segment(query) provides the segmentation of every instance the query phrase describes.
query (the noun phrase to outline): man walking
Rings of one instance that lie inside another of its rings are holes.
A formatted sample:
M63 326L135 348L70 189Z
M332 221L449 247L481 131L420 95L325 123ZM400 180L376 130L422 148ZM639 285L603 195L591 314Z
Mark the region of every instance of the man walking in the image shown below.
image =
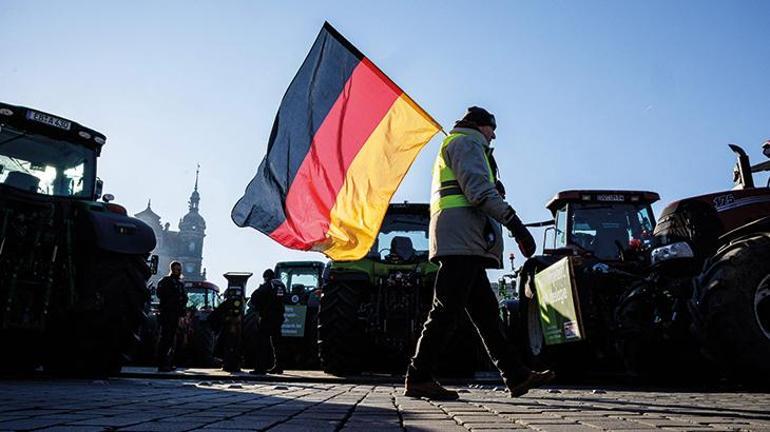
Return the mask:
M501 224L512 232L523 254L529 258L535 251L537 244L514 210L504 199L504 190L497 177L497 167L489 144L495 137L496 122L494 116L484 109L475 106L469 108L466 114L443 141L433 169L430 228L430 259L440 265L434 288L434 301L406 375L405 395L440 400L451 400L459 398L457 392L445 389L433 379L432 370L436 357L446 343L461 315L466 313L477 328L490 358L499 370L512 397L523 395L530 389L550 381L554 376L552 371L534 372L522 363L517 350L502 332L497 301L486 274L486 268L501 268L503 247Z
M273 269L266 269L263 274L264 281L250 297L249 306L256 309L258 316L256 367L252 374L262 374L266 373L277 374L282 374L283 370L280 364L279 344L281 335L281 329L284 319L284 298L286 294L286 288L282 281L276 278Z
M157 293L159 300L159 314L160 336L158 348L158 357L159 363L158 372L169 372L174 370L173 362L175 341L180 319L184 314L185 308L188 300L184 285L181 280L182 274L182 266L180 262L174 260L169 267L171 271L158 282Z

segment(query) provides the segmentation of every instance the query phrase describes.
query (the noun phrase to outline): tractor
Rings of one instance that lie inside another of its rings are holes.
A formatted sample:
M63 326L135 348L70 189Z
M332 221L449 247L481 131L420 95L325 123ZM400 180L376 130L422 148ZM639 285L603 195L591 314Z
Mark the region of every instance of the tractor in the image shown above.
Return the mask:
M551 230L554 235L543 255L531 258L517 271L518 299L506 302L503 309L513 332L521 337L529 363L549 365L566 371L611 365L632 375L705 376L725 376L758 382L770 376L770 188L755 186L753 174L770 170L769 161L752 166L743 148L730 144L737 158L731 190L683 199L669 204L654 224L650 204L659 198L655 193L580 191L559 194L548 206L554 217ZM628 224L609 213L609 208L625 206ZM599 226L585 217L594 205L600 210L593 215ZM770 156L770 143L764 145L765 154Z
M623 300L626 288L644 275L649 267L647 253L652 246L655 223L651 205L659 199L658 193L644 191L572 190L558 193L547 205L554 219L528 226L546 226L543 254L529 259L515 273L515 297L503 302L502 313L511 337L521 340L526 361L534 368L555 367L563 374L585 369L587 365L596 370L622 370L623 364L616 346L619 331L615 312Z
M148 264L149 253L155 248L156 240L151 228L139 220L128 216L125 208L112 202L112 195L101 196L103 182L96 177L97 159L106 140L104 135L70 120L34 109L0 103L0 344L6 348L0 362L4 370L31 370L42 365L46 371L67 374L108 375L117 373L135 347L148 293L145 282L157 266L157 258Z
M770 170L770 161L751 166L748 155L739 145L729 144L737 159L733 174L734 186L732 190L688 198L671 203L663 210L655 230L655 247L651 250L652 282L639 289L654 291L656 299L666 295L676 297L678 308L671 311L689 319L689 328L696 338L702 353L727 376L752 381L770 381L770 280L770 189L768 185L756 187L753 174ZM676 316L658 316L657 310L652 317L653 321L676 321ZM770 141L763 145L763 153L770 158Z
M317 261L289 261L276 263L274 270L275 274L289 290L284 297L285 320L282 326L282 336L279 349L282 367L297 369L314 369L318 367L317 330L318 311L320 302L322 273L324 269L324 263ZM256 311L250 307L246 310L244 321L243 341L244 347L243 353L245 365L252 367L256 366L256 361L258 317Z
M176 364L183 366L206 367L218 366L219 362L214 355L216 343L216 331L207 318L220 303L219 288L213 283L206 281L185 281L184 286L188 296L187 310L181 320L176 343L175 357L177 358Z
M433 299L433 285L438 267L428 260L428 233L430 216L428 204L403 203L390 205L373 246L365 257L356 261L330 261L325 269L318 319L318 342L321 365L324 371L337 375L349 375L364 372L404 372L414 349ZM440 374L466 375L474 373L480 345L469 320L465 318L458 325L453 343L448 348L438 369Z

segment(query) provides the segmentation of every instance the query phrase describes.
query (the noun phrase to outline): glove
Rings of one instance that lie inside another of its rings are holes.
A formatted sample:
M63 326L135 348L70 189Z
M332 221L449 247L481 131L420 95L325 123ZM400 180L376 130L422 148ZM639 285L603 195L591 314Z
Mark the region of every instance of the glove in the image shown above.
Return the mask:
M504 225L512 233L516 240L520 250L523 255L528 258L534 254L536 250L536 244L534 239L530 232L524 225L513 209L509 207L509 216L507 217Z

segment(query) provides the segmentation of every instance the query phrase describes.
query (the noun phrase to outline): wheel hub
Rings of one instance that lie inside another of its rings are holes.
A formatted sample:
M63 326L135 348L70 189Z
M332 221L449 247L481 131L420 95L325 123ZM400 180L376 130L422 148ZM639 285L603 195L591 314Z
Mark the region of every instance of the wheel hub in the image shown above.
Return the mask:
M754 295L754 312L756 321L766 338L770 339L770 274L762 279Z

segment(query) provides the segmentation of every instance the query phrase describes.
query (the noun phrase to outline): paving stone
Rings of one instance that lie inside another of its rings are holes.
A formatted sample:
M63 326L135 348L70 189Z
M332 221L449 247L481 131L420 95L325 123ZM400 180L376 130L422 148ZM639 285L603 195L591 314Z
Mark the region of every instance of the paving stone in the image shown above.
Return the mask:
M42 429L38 429L35 431L50 432L104 432L106 428L97 426L54 426Z
M532 428L538 431L543 432L597 432L601 430L591 426L576 424L541 424L539 425L533 425Z
M228 419L206 424L204 429L265 429L270 427L285 420L285 417L265 416L242 416L231 419Z
M425 432L467 432L467 429L451 420L420 420L416 421L404 421L404 427L406 431Z
M603 420L580 420L580 423L586 425L601 429L612 430L642 429L656 429L652 426L651 426L632 421L628 421L617 419L605 419Z

